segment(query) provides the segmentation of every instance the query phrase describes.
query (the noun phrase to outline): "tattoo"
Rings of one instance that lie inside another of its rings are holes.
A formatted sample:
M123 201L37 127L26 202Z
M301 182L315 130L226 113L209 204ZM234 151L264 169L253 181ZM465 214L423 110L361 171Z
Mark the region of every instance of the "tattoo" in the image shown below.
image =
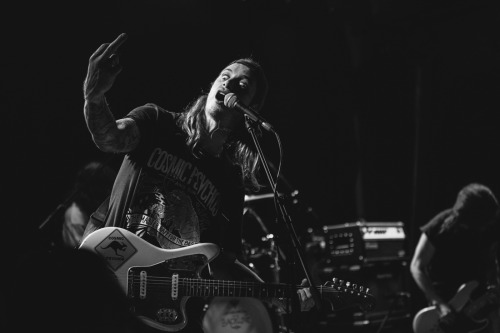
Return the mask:
M132 150L136 147L139 140L139 132L134 120L127 118L116 121L108 106L104 97L100 101L96 102L85 101L84 112L85 120L94 142L99 149L106 152L113 152L117 153L128 152Z

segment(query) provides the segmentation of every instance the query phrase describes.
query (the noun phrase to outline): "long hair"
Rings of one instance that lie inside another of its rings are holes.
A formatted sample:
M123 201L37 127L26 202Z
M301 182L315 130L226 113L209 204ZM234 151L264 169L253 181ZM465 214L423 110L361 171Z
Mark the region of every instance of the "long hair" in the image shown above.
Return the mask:
M244 184L246 190L255 192L259 190L261 186L257 178L257 174L260 168L259 157L248 133L243 127L236 130L228 141L224 146L224 154L232 163L241 167ZM202 135L208 134L205 127L206 121L205 113L204 111L208 94L204 93L188 105L178 119L178 124L187 134L187 144L194 153ZM260 111L267 95L268 87L268 83L262 68L256 61L250 58L243 58L231 62L228 66L234 63L240 63L248 67L256 79L257 85L256 92L251 104L256 111ZM256 128L257 135L262 135L260 129Z
M486 225L490 220L494 218L499 206L497 198L487 186L477 183L471 183L461 189L458 194L454 205L450 217L446 219L442 226L442 230L458 229L462 227L469 228L477 228Z

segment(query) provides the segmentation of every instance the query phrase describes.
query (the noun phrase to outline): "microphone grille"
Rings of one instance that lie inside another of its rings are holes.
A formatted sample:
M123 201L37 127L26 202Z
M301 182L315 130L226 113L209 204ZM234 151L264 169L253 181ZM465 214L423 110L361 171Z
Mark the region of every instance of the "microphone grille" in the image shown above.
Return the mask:
M234 108L237 102L237 96L233 93L229 93L225 95L224 99L224 103L226 107L230 108Z

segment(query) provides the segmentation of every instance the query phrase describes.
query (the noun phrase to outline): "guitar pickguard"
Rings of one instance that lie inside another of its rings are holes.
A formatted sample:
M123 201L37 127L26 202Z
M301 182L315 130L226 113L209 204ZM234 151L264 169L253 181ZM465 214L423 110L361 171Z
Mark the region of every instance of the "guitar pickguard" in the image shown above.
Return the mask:
M131 310L144 320L148 321L149 324L163 330L169 328L174 332L185 326L187 319L185 312L185 306L189 296L186 295L186 290L180 284L177 298L172 298L172 275L177 274L180 279L199 279L200 270L208 263L206 256L199 254L194 254L181 257L169 259L157 264L146 267L130 267L128 274L128 290L127 295L131 303Z

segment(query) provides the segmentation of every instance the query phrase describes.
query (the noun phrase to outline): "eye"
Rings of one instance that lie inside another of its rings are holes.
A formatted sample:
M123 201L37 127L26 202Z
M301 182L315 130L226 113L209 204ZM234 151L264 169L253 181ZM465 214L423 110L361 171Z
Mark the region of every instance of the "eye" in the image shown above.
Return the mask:
M227 74L222 74L221 76L221 80L224 81L226 81L229 77L229 75Z
M239 84L241 89L244 90L248 89L248 83L245 81L240 81Z

